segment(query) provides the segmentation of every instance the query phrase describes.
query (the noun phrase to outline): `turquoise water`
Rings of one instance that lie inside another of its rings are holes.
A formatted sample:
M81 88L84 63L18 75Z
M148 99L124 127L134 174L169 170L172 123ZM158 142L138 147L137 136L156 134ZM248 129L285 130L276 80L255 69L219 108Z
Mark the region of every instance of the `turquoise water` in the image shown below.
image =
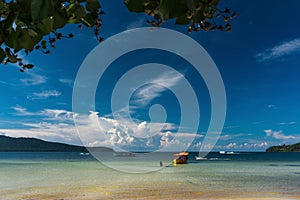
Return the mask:
M217 153L210 153L207 157L210 159L203 161L197 161L193 158L196 154L191 153L189 157L189 164L185 165L178 165L175 167L164 161L165 167L158 171L149 173L133 174L123 172L109 168L89 155L81 155L78 153L0 153L0 200L13 199L29 199L42 194L52 195L56 196L70 194L74 198L87 193L93 193L97 195L115 193L133 190L136 186L138 188L147 187L166 187L166 188L183 186L204 192L212 192L236 195L240 193L244 195L252 196L256 194L268 196L279 196L284 198L300 196L300 153L244 153L232 155L221 155ZM144 165L153 165L152 162L139 161ZM117 161L117 165L125 165L124 161ZM141 165L136 160L136 165ZM156 163L159 165L159 158Z

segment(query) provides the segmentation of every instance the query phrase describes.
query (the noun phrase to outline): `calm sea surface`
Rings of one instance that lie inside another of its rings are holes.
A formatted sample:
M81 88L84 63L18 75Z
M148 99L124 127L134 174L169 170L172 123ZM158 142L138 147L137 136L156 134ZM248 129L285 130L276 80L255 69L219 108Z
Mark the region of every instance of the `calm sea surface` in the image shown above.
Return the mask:
M54 195L64 195L67 193L71 194L75 197L84 193L107 194L128 191L143 187L164 187L165 189L183 186L195 189L199 188L199 192L211 191L221 192L228 195L233 194L246 194L251 196L260 195L296 199L300 196L300 153L242 153L231 155L222 155L218 153L211 153L207 156L208 160L200 161L195 160L196 153L189 153L189 164L173 166L170 163L172 159L170 156L170 162L163 160L164 167L156 172L134 174L124 172L110 168L95 159L90 155L83 155L79 153L0 153L0 200L13 199L32 199L41 194ZM141 160L137 161L130 161L130 158L122 158L123 160L114 161L112 166L126 166L127 168L139 166L159 167L160 156L158 154L156 163Z

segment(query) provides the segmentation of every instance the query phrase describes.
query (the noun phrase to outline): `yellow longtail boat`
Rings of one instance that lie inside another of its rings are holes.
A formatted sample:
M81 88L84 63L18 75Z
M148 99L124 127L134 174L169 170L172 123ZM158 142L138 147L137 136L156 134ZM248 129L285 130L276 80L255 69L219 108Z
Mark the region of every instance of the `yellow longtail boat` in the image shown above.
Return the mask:
M185 151L186 152L177 153L179 154L174 154L174 159L173 161L174 165L179 164L186 164L188 160L188 157L189 153Z

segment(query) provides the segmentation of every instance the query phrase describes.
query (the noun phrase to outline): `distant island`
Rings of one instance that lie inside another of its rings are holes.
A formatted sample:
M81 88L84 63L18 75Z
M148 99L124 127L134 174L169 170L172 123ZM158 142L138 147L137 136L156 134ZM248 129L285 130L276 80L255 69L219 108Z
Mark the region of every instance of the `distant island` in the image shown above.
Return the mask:
M295 144L290 145L286 145L284 144L285 145L276 146L268 147L270 148L266 149L266 152L300 152L300 142Z
M44 140L33 138L17 138L0 135L0 152L88 152L88 151L85 147L81 146L72 145L61 143L44 141ZM105 147L88 147L91 148L95 151L113 151L113 149Z

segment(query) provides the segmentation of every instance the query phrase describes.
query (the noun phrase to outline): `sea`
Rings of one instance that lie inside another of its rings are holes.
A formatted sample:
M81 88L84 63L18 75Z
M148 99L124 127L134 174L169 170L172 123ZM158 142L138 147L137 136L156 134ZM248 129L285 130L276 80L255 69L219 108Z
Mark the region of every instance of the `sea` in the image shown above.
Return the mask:
M247 198L252 199L256 198L269 199L300 199L300 152L236 152L232 154L221 154L217 152L211 152L206 156L207 160L196 160L197 153L189 153L188 164L173 166L171 154L169 159L161 160L162 156L158 154L156 160L133 159L133 157L143 157L143 154L115 156L118 160L98 160L90 153L66 152L8 152L0 153L0 200L18 200L55 199L59 200L76 199L152 199L175 199L169 195L178 193L180 198L193 199L232 199Z

